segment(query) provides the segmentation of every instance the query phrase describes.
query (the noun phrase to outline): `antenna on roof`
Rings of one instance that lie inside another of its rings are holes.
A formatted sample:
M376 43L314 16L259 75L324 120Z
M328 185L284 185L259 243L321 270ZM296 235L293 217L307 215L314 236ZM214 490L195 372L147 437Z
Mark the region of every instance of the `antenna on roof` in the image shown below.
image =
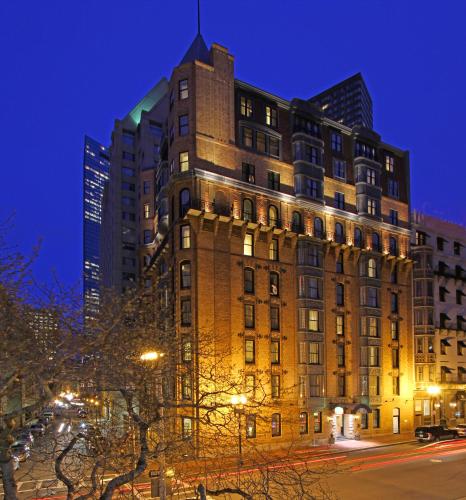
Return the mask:
M200 25L200 0L197 0L197 10L198 14L197 18L198 30L198 34L199 36L201 32Z

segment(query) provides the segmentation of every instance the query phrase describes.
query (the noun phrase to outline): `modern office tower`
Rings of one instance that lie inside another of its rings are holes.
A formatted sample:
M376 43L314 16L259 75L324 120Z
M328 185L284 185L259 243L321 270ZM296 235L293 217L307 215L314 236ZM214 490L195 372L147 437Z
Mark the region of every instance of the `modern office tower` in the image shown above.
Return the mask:
M84 149L83 176L83 210L84 214L83 237L83 290L85 313L85 319L94 316L98 309L100 297L99 293L101 277L100 256L100 237L102 221L102 202L105 185L109 178L110 163L107 148L86 135Z
M243 409L247 442L273 446L297 439L307 443L326 442L332 434L334 438L399 433L413 428L412 265L408 257L410 246L409 154L385 142L371 127L370 106L362 99L352 104L354 117L347 122L367 127L345 125L346 110L331 120L321 108L299 97L289 101L234 78L234 57L223 47L214 43L208 52L199 34L192 46L167 83L169 97L156 176L154 235L144 239L152 261L144 276L152 276L158 311L183 345L179 357L183 369L175 397L196 403L203 361L190 347L214 335L213 348L229 352L232 365L244 381L244 391L251 404ZM180 433L197 441L203 437L195 414L186 410L180 414ZM270 403L257 411L253 406L263 388ZM140 157L136 146L130 153L136 158ZM358 75L359 91L363 94L362 80ZM114 147L111 158L122 154Z
M333 120L341 123L349 127L361 126L372 129L373 127L373 121L372 100L361 74L357 73L351 77L337 84L317 95L309 99L309 102L314 104L320 108L325 116Z
M466 302L466 227L420 213L414 212L412 219L413 229L412 255L414 260L413 307L414 311L415 387L415 418L417 424L445 423L449 425L464 421L466 408Z
M168 111L167 81L163 78L123 119L115 121L110 150L111 168L112 173L104 194L104 226L101 244L102 250L103 282L105 287L120 292L132 287L139 280L140 270L155 244L154 239L154 190L155 168L159 161L160 154L159 150L163 124Z

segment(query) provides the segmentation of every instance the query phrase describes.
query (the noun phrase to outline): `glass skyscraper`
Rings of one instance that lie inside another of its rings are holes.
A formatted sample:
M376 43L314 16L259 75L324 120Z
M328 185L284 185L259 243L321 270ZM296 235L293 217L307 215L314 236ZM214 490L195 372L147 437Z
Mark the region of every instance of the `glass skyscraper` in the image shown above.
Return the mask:
M105 184L109 180L110 164L108 149L90 137L85 136L83 171L83 213L84 217L83 234L83 292L85 312L85 320L92 317L98 311L100 300L100 233L102 221L102 204Z

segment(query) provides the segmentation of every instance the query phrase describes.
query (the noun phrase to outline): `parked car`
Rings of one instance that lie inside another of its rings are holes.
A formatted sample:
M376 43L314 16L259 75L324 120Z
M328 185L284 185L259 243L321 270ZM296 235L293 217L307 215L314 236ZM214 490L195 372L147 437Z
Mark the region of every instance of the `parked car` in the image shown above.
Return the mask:
M34 437L32 433L31 433L29 429L20 429L14 434L17 441L23 441L27 442L30 446L32 446L34 442Z
M466 424L457 424L456 429L458 433L458 436L465 437L466 435Z
M10 446L10 448L12 455L16 457L19 461L20 462L24 462L30 455L30 447L29 445L22 442L16 441Z
M48 418L49 420L53 420L54 416L54 414L53 410L49 409L45 409L42 413L42 416Z
M45 432L45 428L44 424L38 422L31 424L29 427L30 431L34 434L43 435Z
M13 462L13 470L16 471L19 467L20 462L18 458L14 455L12 456ZM0 468L0 478L2 478L2 471Z
M451 429L438 425L432 426L424 426L416 428L415 432L415 436L421 443L426 441L430 442L434 441L438 441L442 439L456 439L459 435L457 429Z
M79 409L77 413L77 415L79 418L86 419L88 415L88 412L84 409Z
M37 422L42 424L46 427L51 423L49 418L42 416L37 419Z

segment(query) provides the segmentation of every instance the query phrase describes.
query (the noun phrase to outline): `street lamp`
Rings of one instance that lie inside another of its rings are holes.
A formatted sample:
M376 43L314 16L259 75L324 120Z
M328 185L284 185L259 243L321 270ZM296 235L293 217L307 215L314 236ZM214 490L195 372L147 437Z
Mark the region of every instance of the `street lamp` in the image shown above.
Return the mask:
M162 445L162 450L160 454L159 465L159 496L160 500L166 500L167 491L165 477L166 474L165 469L165 451ZM144 362L151 362L156 361L163 357L164 353L159 352L155 351L146 351L140 355L140 360ZM164 406L162 404L160 408L161 428L161 438L162 444L164 444L165 436ZM167 473L168 476L168 470Z
M439 402L437 402L437 398L441 392L441 388L437 385L432 385L427 387L427 392L431 397L431 405L433 402L433 408L434 426L436 423L436 412L441 406Z
M234 413L238 419L238 436L239 442L238 440L239 450L239 458L238 463L240 467L243 463L242 456L242 435L241 416L244 412L244 406L247 402L247 397L243 394L238 395L231 395L231 403L234 409Z

